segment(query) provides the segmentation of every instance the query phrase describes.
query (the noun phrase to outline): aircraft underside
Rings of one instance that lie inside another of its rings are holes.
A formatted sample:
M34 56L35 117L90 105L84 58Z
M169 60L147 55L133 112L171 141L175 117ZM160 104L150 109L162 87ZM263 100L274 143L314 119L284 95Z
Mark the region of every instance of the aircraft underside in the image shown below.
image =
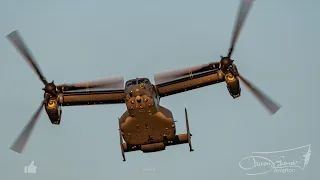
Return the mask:
M136 116L129 116L129 112L125 112L119 120L120 132L120 144L124 161L125 161L124 153L127 152L140 150L145 153L154 152L165 150L166 146L188 143L190 147L190 151L193 151L191 144L190 138L191 134L190 134L186 110L185 109L186 115L187 133L183 134L176 135L176 131L175 124L171 111L159 105L159 111L153 115L147 114Z

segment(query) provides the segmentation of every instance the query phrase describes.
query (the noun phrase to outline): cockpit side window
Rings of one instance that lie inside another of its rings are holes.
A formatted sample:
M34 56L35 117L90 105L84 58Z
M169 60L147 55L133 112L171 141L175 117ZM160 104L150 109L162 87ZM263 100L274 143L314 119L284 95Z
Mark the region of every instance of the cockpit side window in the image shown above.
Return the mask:
M132 85L135 85L136 84L136 80L131 80L126 83L126 87L128 87Z

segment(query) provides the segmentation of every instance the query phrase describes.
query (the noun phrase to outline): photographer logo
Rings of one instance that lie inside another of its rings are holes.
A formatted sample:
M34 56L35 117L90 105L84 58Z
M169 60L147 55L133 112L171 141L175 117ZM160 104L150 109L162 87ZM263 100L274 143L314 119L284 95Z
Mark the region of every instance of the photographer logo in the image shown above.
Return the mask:
M254 155L243 158L239 163L239 167L247 172L246 175L259 175L268 173L272 172L277 173L293 173L299 170L303 171L305 169L309 162L311 154L311 145L303 146L286 150L269 152L252 152Z

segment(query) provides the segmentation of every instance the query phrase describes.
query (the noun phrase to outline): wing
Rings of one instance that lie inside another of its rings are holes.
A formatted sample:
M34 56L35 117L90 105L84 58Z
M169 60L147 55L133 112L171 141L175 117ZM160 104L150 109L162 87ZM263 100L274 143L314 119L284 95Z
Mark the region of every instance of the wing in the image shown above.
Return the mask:
M124 103L125 96L125 92L124 88L119 90L113 90L93 91L86 91L70 92L66 92L62 93L62 101L61 105L64 106L72 106L89 105L110 104L117 104Z
M222 76L219 67L219 62L213 62L215 63L210 63L204 68L200 68L204 65L197 66L176 70L169 72L159 73L154 76L158 93L160 97L163 97L195 89L222 82L224 81L224 76Z

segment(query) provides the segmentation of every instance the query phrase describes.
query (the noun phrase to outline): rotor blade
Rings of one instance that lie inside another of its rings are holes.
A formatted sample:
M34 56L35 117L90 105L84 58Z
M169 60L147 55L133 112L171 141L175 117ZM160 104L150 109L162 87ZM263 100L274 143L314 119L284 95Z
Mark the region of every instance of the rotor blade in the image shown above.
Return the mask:
M12 150L18 153L21 153L23 150L34 128L37 122L42 111L44 105L44 101L43 101L38 109L34 114L28 123L24 128L23 130L15 141L10 148Z
M42 82L46 85L48 83L40 70L34 59L31 54L31 53L28 49L23 40L20 36L18 32L19 31L14 31L7 35L7 37L9 40L17 49L23 56L27 61L33 69L37 74Z
M206 71L213 70L217 68L219 68L219 62L215 62L213 63L206 64L195 66L194 66L187 68L180 69L168 71L163 72L155 74L154 77L155 82L156 84L160 84L175 79L188 75L190 75Z
M266 95L260 90L257 88L251 83L246 79L243 77L239 75L240 76L237 76L239 80L243 82L248 89L252 91L252 92L261 103L268 109L271 114L272 115L276 113L281 107L282 106L273 101Z
M111 78L110 78L99 80L84 82L72 84L64 84L56 86L57 88L58 89L64 91L71 91L76 90L89 89L102 87L107 88L112 88L116 89L117 88L124 88L124 78L122 77L113 77Z
M239 8L238 11L237 19L234 26L232 38L229 50L228 57L230 58L232 54L238 38L241 30L243 26L247 16L254 1L255 0L241 0L241 3Z

